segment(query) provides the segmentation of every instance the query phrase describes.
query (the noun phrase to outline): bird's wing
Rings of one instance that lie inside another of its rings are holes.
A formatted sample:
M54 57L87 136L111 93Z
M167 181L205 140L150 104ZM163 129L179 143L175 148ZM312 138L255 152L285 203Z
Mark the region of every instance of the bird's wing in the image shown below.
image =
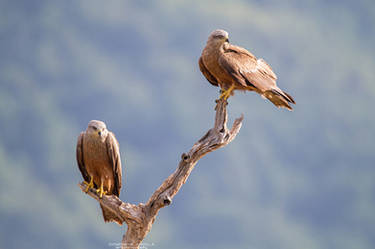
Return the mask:
M199 62L199 66L200 70L205 77L212 85L217 86L218 86L218 82L216 78L210 73L206 67L203 62L202 57L200 57Z
M112 166L114 177L114 185L115 183L114 190L114 195L119 196L120 191L122 184L122 168L120 154L119 148L119 144L114 135L112 132L109 132L108 137L107 135L106 142L107 152L110 162Z
M84 132L81 132L78 138L76 149L76 158L79 168L80 171L83 177L86 182L90 182L90 177L86 169L86 167L84 163L83 152L83 144Z
M252 87L261 92L272 89L276 86L276 81L277 77L273 72L271 67L262 59L257 60L255 56L245 49L240 47L229 44L219 58L219 63L226 72L235 80L242 85Z

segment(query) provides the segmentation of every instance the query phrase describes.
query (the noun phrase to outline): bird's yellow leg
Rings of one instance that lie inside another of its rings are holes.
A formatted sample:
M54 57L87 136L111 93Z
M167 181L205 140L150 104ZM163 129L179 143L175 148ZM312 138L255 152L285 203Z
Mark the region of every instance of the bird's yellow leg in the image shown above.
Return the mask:
M221 94L219 98L222 99L223 97L225 101L226 100L230 97L232 92L234 89L234 84L228 89L223 91Z
M107 191L104 191L103 185L104 185L102 181L99 189L97 189L97 193L99 193L101 199L103 197L103 193L104 195L107 194Z
M94 188L93 179L93 177L91 177L91 179L89 183L86 181L83 182L87 185L87 186L85 190L86 194L88 192L90 188Z

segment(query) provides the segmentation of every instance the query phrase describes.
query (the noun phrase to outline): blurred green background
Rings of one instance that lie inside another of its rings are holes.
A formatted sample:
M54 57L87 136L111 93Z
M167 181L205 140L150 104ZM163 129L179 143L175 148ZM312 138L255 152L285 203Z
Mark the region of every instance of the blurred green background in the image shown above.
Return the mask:
M80 191L77 185L82 179L75 160L76 138L91 119L104 120L120 141L125 183L120 196L125 201L133 203L146 202L149 196L177 166L181 154L186 151L213 125L214 101L220 91L209 84L199 71L198 60L210 32L217 28L227 29L233 44L241 45L268 62L279 77L278 85L293 96L297 103L293 112L275 108L271 103L252 93L238 93L228 101L230 122L243 112L245 119L239 135L229 146L209 154L200 161L170 207L162 209L145 243L154 244L148 248L191 248L316 249L375 249L375 29L375 2L371 0L349 1L299 0L213 1L2 1L0 7L0 248L115 248L112 243L120 242L126 227L103 223L98 203Z

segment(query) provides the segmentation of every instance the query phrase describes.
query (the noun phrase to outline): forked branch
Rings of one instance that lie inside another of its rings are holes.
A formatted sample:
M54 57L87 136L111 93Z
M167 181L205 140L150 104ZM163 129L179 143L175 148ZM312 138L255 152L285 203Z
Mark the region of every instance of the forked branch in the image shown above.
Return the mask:
M104 196L101 200L95 190L91 190L87 193L100 202L104 206L108 208L123 221L127 223L128 228L122 240L122 249L134 249L139 248L143 240L150 230L160 209L171 204L174 197L186 181L198 160L208 153L229 144L237 135L242 125L243 115L235 120L231 129L229 131L226 126L227 120L227 109L226 111L227 102L223 99L219 99L215 108L216 112L214 127L207 132L200 140L196 142L188 153L183 153L177 169L164 181L148 200L146 204L140 203L137 205L123 202L115 196ZM85 184L81 182L80 186L83 191L86 187Z

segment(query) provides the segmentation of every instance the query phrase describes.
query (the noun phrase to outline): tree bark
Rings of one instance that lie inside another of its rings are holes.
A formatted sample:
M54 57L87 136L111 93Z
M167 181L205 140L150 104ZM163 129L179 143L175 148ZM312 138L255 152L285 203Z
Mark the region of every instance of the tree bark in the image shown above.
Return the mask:
M186 181L198 160L208 153L229 144L237 135L242 125L243 115L235 120L231 129L229 131L226 126L227 120L227 100L219 99L215 108L216 112L214 127L209 130L203 137L196 142L188 153L183 153L177 169L164 181L148 200L146 204L140 203L137 205L123 202L115 196L104 195L102 200L93 188L87 193L95 199L108 208L124 222L126 222L128 228L122 239L121 249L135 249L139 248L143 240L150 230L160 209L171 204L174 197ZM78 184L83 191L86 187L85 183Z

